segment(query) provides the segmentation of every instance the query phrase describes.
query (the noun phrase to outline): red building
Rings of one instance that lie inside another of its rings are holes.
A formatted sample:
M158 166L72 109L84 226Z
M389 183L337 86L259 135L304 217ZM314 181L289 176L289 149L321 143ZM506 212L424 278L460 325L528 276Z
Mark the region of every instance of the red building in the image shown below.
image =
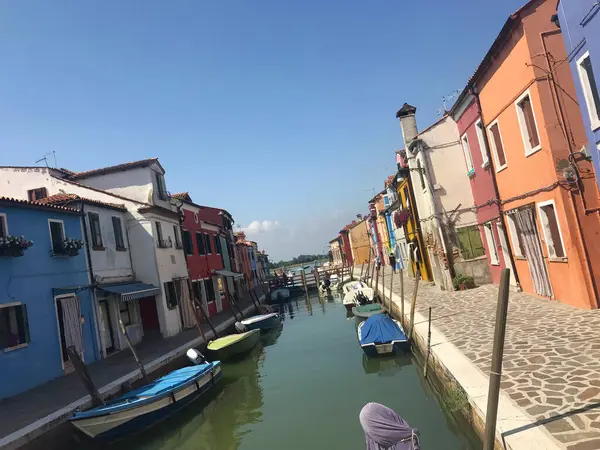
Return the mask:
M475 205L480 207L476 210L476 214L493 284L499 284L501 271L505 267L511 268L511 279L514 275L514 268L512 267L510 249L508 243L506 231L497 201L498 197L490 156L486 133L481 116L477 98L471 93L469 88L465 88L457 100L451 112L457 125L466 165L466 174L469 178ZM512 285L516 284L512 278Z
M228 295L236 296L235 280L243 275L231 271L233 258L235 267L235 255L232 251L231 232L232 220L230 215L222 209L198 205L194 203L188 193L174 194L173 197L182 201L182 207L183 221L181 226L182 234L182 242L193 291L195 297L201 299L209 315L212 316L225 309L229 309Z
M351 224L347 225L340 231L339 236L341 243L341 247L343 256L344 266L353 266L354 264L352 253L352 250L349 237L349 231L356 223L354 220Z
M235 233L236 242L236 246L238 251L239 260L244 278L249 288L254 288L254 278L252 268L251 256L252 248L252 244L247 240L244 232L240 231Z

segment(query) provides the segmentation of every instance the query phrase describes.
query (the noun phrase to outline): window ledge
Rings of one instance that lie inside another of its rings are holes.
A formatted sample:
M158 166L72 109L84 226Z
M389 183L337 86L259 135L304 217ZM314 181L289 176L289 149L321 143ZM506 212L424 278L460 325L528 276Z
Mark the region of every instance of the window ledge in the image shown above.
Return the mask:
M517 260L526 260L528 259L524 256L520 255L514 255L514 258Z
M496 173L498 173L506 169L507 168L507 164L506 164L503 166L499 167L496 171Z
M591 123L591 130L594 131L594 132L600 128L600 121L593 121L593 123Z
M6 348L3 350L5 353L28 347L29 344L28 343L24 343L18 345Z
M530 150L525 152L525 156L526 158L540 151L542 147L541 148L541 144L537 146Z
M102 246L98 246L97 247L93 247L91 248L95 251L105 251L105 248Z
M500 263L498 262L491 262L490 260L490 264L493 266L500 266Z
M128 250L126 247L116 247L116 251L119 251L124 252Z
M487 160L483 162L481 166L483 170L484 169L488 169L486 168L490 167L490 162L491 161Z
M568 262L568 258L566 257L549 257L548 260L550 262L560 262L564 263Z
M475 170L474 168L470 170L467 174L467 175L469 178L473 178L475 175Z

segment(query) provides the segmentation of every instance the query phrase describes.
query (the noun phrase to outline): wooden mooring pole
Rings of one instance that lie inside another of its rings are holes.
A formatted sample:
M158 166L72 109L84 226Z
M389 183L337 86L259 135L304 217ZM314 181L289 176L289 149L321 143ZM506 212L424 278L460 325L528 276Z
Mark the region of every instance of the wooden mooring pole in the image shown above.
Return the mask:
M119 325L122 333L125 338L127 344L140 370L142 377L143 381L147 384L151 383L150 382L146 372L144 366L141 362L134 348L128 335L122 320L119 317Z
M415 276L415 281L411 305L410 318L410 326L408 338L409 342L412 338L413 331L414 327L414 320L415 310L417 298L418 288L420 277L420 272L418 269Z
M371 248L369 248L369 253L368 262L365 274L365 280L366 282L369 275L369 271L371 266ZM362 278L361 280L358 281L362 281Z
M431 323L432 309L433 308L429 307L428 312L428 335L427 342L426 355L424 365L424 378L427 378L428 365L429 355L430 357L431 341Z
M392 272L390 278L390 283L389 302L389 312L391 316L393 312L392 307L392 295L393 289L392 291L393 285L394 271L392 268Z
M382 289L382 297L381 299L382 307L385 306L385 269L386 268L382 267L381 272L382 272L381 277L382 275L382 285L381 283Z
M510 269L506 268L502 270L498 296L495 326L493 347L489 386L487 408L483 450L493 450L495 445L495 437L498 405L501 377L507 315L509 295L509 291Z
M400 316L400 321L404 329L405 330L406 330L405 326L404 307L404 286L403 269L400 269L400 300L401 298L400 312L401 318Z

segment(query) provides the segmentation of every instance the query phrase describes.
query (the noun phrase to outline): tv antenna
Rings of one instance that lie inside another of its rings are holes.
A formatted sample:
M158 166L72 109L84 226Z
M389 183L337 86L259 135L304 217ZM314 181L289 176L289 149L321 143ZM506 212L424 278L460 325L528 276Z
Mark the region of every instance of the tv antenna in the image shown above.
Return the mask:
M442 107L438 109L437 114L438 112L438 117L440 117L446 113L448 111L447 106L448 102L453 99L457 99L461 91L459 90L454 90L442 97Z
M47 168L48 166L49 168L48 162L47 160L48 156L52 155L54 160L54 168L58 167L57 166L56 152L54 151L50 152L49 152L43 155L43 157L35 161L35 164L39 163L43 161L45 162Z

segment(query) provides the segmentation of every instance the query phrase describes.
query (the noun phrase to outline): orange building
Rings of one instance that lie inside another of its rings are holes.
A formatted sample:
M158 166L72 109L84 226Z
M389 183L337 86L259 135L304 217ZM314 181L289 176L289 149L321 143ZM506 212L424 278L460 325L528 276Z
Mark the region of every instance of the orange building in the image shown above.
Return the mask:
M469 83L479 98L484 128L489 143L494 173L497 181L501 214L505 214L519 282L524 291L582 308L597 308L600 279L600 225L598 194L592 164L581 150L587 140L569 65L565 63L567 56L561 31L550 19L556 12L556 0L533 0L511 15Z
M348 226L349 234L349 238L353 261L355 265L363 264L367 264L371 257L370 240L367 225L367 220L366 218Z

